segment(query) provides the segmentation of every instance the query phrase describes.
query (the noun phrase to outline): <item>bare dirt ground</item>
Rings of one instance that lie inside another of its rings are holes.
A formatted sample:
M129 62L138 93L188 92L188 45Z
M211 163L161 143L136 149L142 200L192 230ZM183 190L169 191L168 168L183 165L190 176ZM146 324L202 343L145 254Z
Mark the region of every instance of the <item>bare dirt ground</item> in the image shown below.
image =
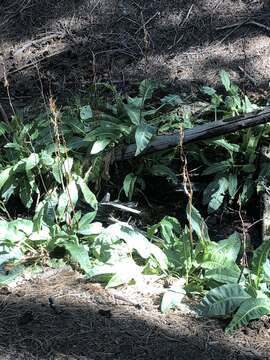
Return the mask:
M88 283L78 274L68 268L56 271L48 269L41 274L10 289L0 288L0 359L11 360L53 359L58 360L69 359L100 360L156 359L181 360L198 359L203 360L218 359L261 360L270 358L270 319L266 317L263 321L253 322L249 328L242 329L232 336L225 336L223 330L226 323L213 320L196 318L193 313L183 309L168 315L161 315L158 309L161 294L164 289L161 281L144 281L137 285L115 290L105 290L99 284Z
M236 0L136 0L0 0L0 102L9 114L10 108L7 89L14 107L24 107L45 95L64 99L75 94L85 94L89 85L97 81L110 81L125 90L143 78L159 78L182 90L193 91L201 83L216 84L220 68L229 71L235 81L248 89L267 89L270 73L270 9L264 8L262 1ZM115 293L105 290L100 286L86 283L78 274L66 269L55 273L48 271L11 289L0 288L0 360L23 359L96 359L201 359L270 359L270 323L268 318L257 322L231 336L224 335L224 323L197 318L182 311L167 315L161 315L158 309L162 284L158 283L120 289ZM49 304L50 296L53 302Z
M163 79L182 89L191 90L199 83L216 84L218 71L222 68L229 71L234 80L250 88L267 88L270 74L270 17L270 7L264 6L263 0L187 0L156 0L152 1L138 0L28 0L18 1L2 0L0 6L0 52L2 65L0 71L2 82L1 97L5 99L4 78L8 78L12 100L24 101L40 96L41 88L47 93L64 97L74 94L74 90L83 92L94 81L107 80L124 87L146 77Z

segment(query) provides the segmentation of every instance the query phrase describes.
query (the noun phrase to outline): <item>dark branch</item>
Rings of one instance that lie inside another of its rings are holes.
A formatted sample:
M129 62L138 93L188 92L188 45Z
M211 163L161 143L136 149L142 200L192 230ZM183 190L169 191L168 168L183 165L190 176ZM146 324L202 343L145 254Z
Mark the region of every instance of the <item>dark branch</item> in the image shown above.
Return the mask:
M204 124L184 131L183 144L187 144L221 136L241 130L270 122L270 107L266 107L263 111L249 113L243 116L226 119ZM172 148L178 145L180 140L178 132L170 134L156 136L149 144L149 145L140 155L140 156L162 150ZM122 149L115 152L115 161L132 159L135 155L136 149L136 144L131 144Z

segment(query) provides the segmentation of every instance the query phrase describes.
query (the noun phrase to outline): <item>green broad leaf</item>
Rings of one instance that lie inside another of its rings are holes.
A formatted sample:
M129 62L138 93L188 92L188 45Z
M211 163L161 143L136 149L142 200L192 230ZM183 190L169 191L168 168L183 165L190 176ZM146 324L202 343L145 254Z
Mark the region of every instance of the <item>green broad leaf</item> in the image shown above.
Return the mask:
M89 272L92 267L92 265L90 261L88 251L82 244L78 244L71 242L64 242L63 244L65 248L70 254L73 261L79 264L81 269L85 272Z
M177 280L163 295L160 308L162 313L167 313L171 310L178 307L182 302L186 294L186 292L184 289L185 279L181 279Z
M176 184L178 183L178 179L176 175L170 168L165 165L161 164L156 164L158 165L154 165L149 169L148 170L149 173L155 176L160 176L165 177L173 183Z
M166 216L160 221L159 225L161 229L161 232L162 236L167 243L169 244L174 241L175 237L180 235L181 228L180 227L179 221L175 218L174 217Z
M128 136L131 132L133 129L133 125L128 125L123 123L117 124L119 123L114 123L107 121L101 121L99 126L96 128L90 131L84 139L85 143L89 142L93 142L97 140L104 139L109 139L113 142L114 142L122 136Z
M244 204L250 199L254 192L255 188L254 182L252 178L247 178L245 182L244 183L242 192L240 196L241 203Z
M97 210L98 206L98 202L95 195L94 194L89 188L85 181L80 177L78 176L76 176L76 181L78 185L79 185L83 195L85 201L95 210Z
M212 96L216 94L216 90L213 88L208 86L204 86L200 88L200 91L204 94L209 95L207 96Z
M135 156L139 155L148 145L154 134L155 130L153 127L145 123L143 123L136 128L135 137L136 144L137 148L136 151Z
M66 158L62 166L62 174L66 177L70 176L71 174L72 169L73 165L73 159L71 158Z
M210 239L208 233L208 229L206 224L199 212L192 204L190 209L189 205L188 203L186 210L187 218L192 228L195 232L199 239L199 240L204 242L206 241L210 241Z
M139 126L142 120L142 114L141 107L138 107L131 104L124 104L124 107L127 114L129 118L133 124Z
M12 223L15 227L17 230L23 232L25 235L30 236L33 231L33 223L32 221L27 219L17 218L16 220L12 221Z
M128 272L123 269L123 271L115 274L111 277L106 286L106 288L112 288L117 287L121 285L127 284L133 280L134 280L134 278L133 274L128 271Z
M220 78L223 85L226 91L229 91L231 87L231 83L229 75L225 70L221 70L223 71L220 71Z
M69 204L69 197L67 192L65 190L59 197L57 209L57 211L61 220L63 220L64 215Z
M120 239L124 240L128 246L130 252L136 250L139 255L144 259L148 259L151 255L156 259L161 269L163 270L167 269L167 258L163 251L160 248L153 244L144 236L138 231L134 229L130 226L126 225L119 223L121 224L113 224L107 228L111 235Z
M62 219L65 213L68 209L71 210L76 204L78 200L78 192L77 185L74 179L67 185L67 187L63 193L59 196L58 206L57 210L60 217Z
M142 109L142 108L144 104L144 99L141 97L128 97L127 100L128 104L136 108Z
M36 208L35 214L33 218L34 229L34 232L36 232L40 231L43 223L44 209L45 208L44 203L40 203Z
M84 229L84 228L89 226L92 223L96 216L97 212L95 211L91 212L90 212L82 216L79 222L78 227L80 229Z
M21 200L23 204L26 208L30 209L33 203L32 195L33 191L33 187L31 185L30 179L26 178L22 178L21 181L20 185L19 194Z
M19 186L19 176L10 176L4 185L1 191L2 198L5 204L6 203L7 203L11 196L14 195L17 190Z
M136 281L137 278L139 278L142 272L142 267L138 266L131 258L127 258L125 261L121 261L120 264L115 267L116 272L109 281L106 286L106 288L110 288L119 286L124 284L128 284L132 280Z
M223 177L222 177L215 180L208 185L205 189L203 195L203 202L204 204L208 204L208 209L209 213L210 213L217 210L222 204L225 196L228 189L229 185L227 178Z
M77 185L75 180L72 180L67 186L66 190L68 195L69 201L73 206L74 208L78 200L78 190Z
M246 113L253 112L251 111L255 110L256 106L255 108L254 106L250 101L249 99L245 94L242 107L243 112Z
M1 171L0 176L0 191L4 185L9 178L12 172L12 167L9 167L5 169L6 170Z
M93 113L90 105L87 105L80 108L80 118L83 120L88 120L92 118L93 117Z
M39 163L39 155L35 153L32 153L25 161L25 169L27 172L36 167Z
M9 149L13 149L19 152L23 149L22 148L21 145L20 145L16 143L6 143L4 146L4 148Z
M137 178L137 176L133 173L128 173L130 174L126 175L125 180L124 178L123 188L126 196L131 202L132 198L134 192L134 188Z
M180 240L181 240L180 247L179 245L180 251L180 257L179 255L180 263L184 265L183 266L185 270L186 274L187 274L192 267L193 250L192 245L190 240L190 236L189 229L186 225L182 236Z
M103 139L99 140L96 140L93 145L91 151L91 155L97 154L104 150L111 142L111 140L109 139Z
M198 309L199 313L203 316L211 317L228 316L232 314L244 301L250 298L249 294L238 284L227 284L213 289L208 292L201 302Z
M17 278L20 274L21 276L25 269L23 266L15 266L6 276L5 274L1 274L1 271L0 274L0 285L7 285Z
M232 320L229 324L225 330L225 332L230 333L231 333L242 326L244 326L248 324L251 320L258 319L265 315L269 315L270 313L270 299L262 298L250 298L243 302L234 316Z
M8 129L7 125L3 122L1 120L0 125L0 136L4 135L8 130Z
M144 101L147 100L151 99L155 90L158 88L158 82L154 80L144 80L140 83L139 90L139 94L141 98L143 98Z
M222 95L220 95L214 94L211 99L211 104L213 109L214 108L215 111L221 104L223 102Z
M165 253L157 246L153 244L151 244L150 251L151 255L156 261L159 267L162 271L166 271L168 267L168 259Z
M55 180L60 184L61 184L62 174L62 164L61 166L60 162L57 161L53 164L52 169L52 173L54 177Z
M112 275L116 273L116 269L114 264L108 263L110 264L106 263L99 262L91 267L87 273L86 276L88 279L93 278L100 278L102 275L102 278L104 278L103 276L106 275L110 275L105 277L108 282Z
M182 98L178 95L172 94L170 94L166 96L161 99L161 103L163 104L167 104L173 106L178 106L182 104L183 104L183 102Z
M44 223L50 226L54 225L56 216L56 208L58 204L59 200L58 194L56 190L55 190L48 192L43 201L39 203L37 207L36 206L35 214L33 219L34 227L34 231L37 232L41 231L41 230L43 223Z
M45 241L47 245L48 243L48 241L52 239L52 237L50 233L50 229L47 227L43 227L41 230L34 232L29 236L29 240L31 241L40 242L44 244Z
M241 244L240 237L239 239L239 235L236 231L226 239L218 242L217 251L221 254L227 259L233 262L235 262L236 261L240 250Z
M201 267L207 269L214 269L226 266L230 268L235 268L235 262L239 253L241 244L239 236L236 232L227 239L217 242L219 243L212 242L208 242L201 260L200 261Z
M251 266L252 273L256 275L257 277L256 286L258 289L259 284L263 277L264 273L264 266L267 261L269 255L270 247L270 241L265 241L254 251L253 252L253 256Z
M82 227L79 222L79 225L77 233L81 235L88 236L93 235L97 235L101 233L103 229L102 223L98 222L93 222L95 223L89 223L89 224Z
M0 246L0 267L1 269L1 265L7 262L9 262L13 260L20 260L24 255L21 249L21 248L20 244L19 246L13 246L10 248L8 248L4 246ZM1 274L1 270L0 272Z
M134 229L130 226L122 224L118 223L120 224L115 224L111 225L108 229L112 235L116 236L119 240L120 239L124 240L127 244L131 252L132 250L136 250L141 257L145 259L149 258L151 254L151 253L150 249L152 244L149 242L147 238L143 236L140 232Z
M43 150L42 150L40 154L40 161L42 165L52 167L54 163L54 159L47 151Z
M210 269L205 272L205 278L210 279L212 279L222 284L237 284L240 276L241 271L240 270L238 266L234 263L232 263L231 266L227 267L223 267Z
M80 220L82 216L82 214L81 210L75 211L77 210L73 209L75 210L72 217L71 226L78 226Z
M264 275L263 280L264 281L268 283L270 283L270 263L269 259L267 259L263 266Z
M227 171L233 166L230 160L225 160L227 161L222 161L218 163L214 163L209 166L208 168L203 171L202 175L209 175L222 172L226 172Z
M141 275L143 268L137 265L131 257L124 257L119 260L114 262L110 261L106 263L98 263L91 268L86 275L88 279L89 278L95 278L104 281L104 279L107 283L106 287L109 288L118 286L124 284L128 284L131 280L135 280Z
M12 221L9 222L4 220L0 220L0 243L6 240L14 245L16 242L20 242L25 240L25 234L18 229L16 225L18 225Z
M229 153L235 152L239 152L240 148L240 146L236 144L229 143L226 139L222 138L221 139L217 139L209 142L212 144L214 144L226 149L227 151L228 149Z
M234 174L230 173L228 183L228 188L229 194L232 199L234 199L237 192L238 184L238 179L236 174Z
M239 87L236 85L232 83L231 84L229 93L234 97L238 97L240 100L239 91ZM241 101L239 101L239 106L241 106Z
M87 147L87 143L82 138L74 136L74 137L71 138L66 140L66 144L68 149L71 150L76 150L82 148Z

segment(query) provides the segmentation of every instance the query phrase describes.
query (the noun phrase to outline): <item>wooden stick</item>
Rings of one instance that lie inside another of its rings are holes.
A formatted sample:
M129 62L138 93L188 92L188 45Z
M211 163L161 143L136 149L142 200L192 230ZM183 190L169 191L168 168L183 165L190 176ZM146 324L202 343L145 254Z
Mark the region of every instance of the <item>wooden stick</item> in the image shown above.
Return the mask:
M183 144L187 144L218 137L227 134L241 130L270 122L270 105L263 110L245 114L247 115L217 121L203 124L193 128L185 130L184 133ZM176 147L179 143L179 132L170 134L155 136L147 147L140 155L140 156L158 151ZM115 150L114 157L116 161L131 159L135 157L136 148L136 144L131 144L122 149Z

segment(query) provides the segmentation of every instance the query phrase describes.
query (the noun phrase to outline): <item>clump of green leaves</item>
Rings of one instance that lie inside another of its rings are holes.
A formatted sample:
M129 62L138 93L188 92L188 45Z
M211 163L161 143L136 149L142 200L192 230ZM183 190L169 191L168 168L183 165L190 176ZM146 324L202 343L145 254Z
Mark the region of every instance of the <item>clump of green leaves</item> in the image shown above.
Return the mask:
M126 109L127 104L121 103L127 124L121 123L121 116L114 119L110 118L110 123L99 121L89 104L60 113L52 101L50 117L45 115L30 123L25 123L18 117L13 117L10 128L2 124L1 138L2 150L0 160L0 194L3 213L0 222L1 231L0 240L0 268L8 261L23 262L25 257L39 261L44 251L50 255L60 248L66 260L77 264L88 277L102 277L111 287L134 280L142 273L164 272L167 267L167 261L164 253L139 232L126 224L117 224L104 228L100 222L95 221L98 209L97 198L90 188L92 171L98 159L96 155L106 147L131 131L131 119L130 108ZM154 83L142 82L140 89L141 126L145 115L143 108L144 103L154 89ZM19 199L28 214L28 218L18 217L14 221L9 213L11 202ZM0 283L4 283L14 278L15 275L1 273ZM84 158L89 151L92 162L85 169ZM106 127L108 132L102 132L104 141L98 137L99 131L103 131ZM127 274L126 267L133 270ZM117 137L109 136L113 132ZM117 110L118 103L112 111Z
M87 277L105 281L107 288L136 281L142 274L172 274L178 278L164 294L161 305L161 311L166 312L180 304L186 295L204 296L198 311L205 316L232 317L227 330L229 332L264 314L270 314L269 297L270 268L269 263L269 244L265 243L253 252L250 268L243 268L239 263L241 244L237 233L217 243L210 240L206 224L197 209L190 202L186 212L187 224L183 227L175 218L167 216L157 224L148 228L146 233L121 222L106 227L96 219L99 205L93 188L97 189L103 179L108 180L111 151L121 144L136 143L136 156L142 154L155 134L193 126L198 122L209 121L209 117L224 118L249 112L257 108L230 79L228 74L223 71L219 74L224 90L221 94L211 87L202 87L202 93L209 99L198 120L196 111L187 111L184 97L177 94L170 94L156 100L154 94L160 84L151 80L143 80L135 96L124 96L112 86L104 84L96 87L108 90L112 96L110 102L101 97L78 102L74 105L58 110L52 101L49 114L42 114L32 121L23 121L20 116L14 116L9 125L0 121L0 209L0 284L7 283L24 270L22 265L27 257L41 262L42 255L52 256L57 249L62 250L64 260L73 263L81 269ZM203 201L210 213L235 200L242 205L250 199L256 187L260 191L270 174L270 165L265 163L261 171L257 171L259 147L269 138L269 126L265 125L207 142L197 151L196 145L190 153L200 167L204 164L203 175L210 181L204 192ZM123 174L124 179L122 188L129 201L136 192L145 189L144 175L164 176L176 184L178 179L170 165L175 156L175 151L164 152L148 156L136 166L130 164L128 173ZM21 215L11 214L13 201L20 201ZM17 265L9 274L5 273L4 265L13 260ZM55 259L49 259L48 263L53 263Z
M166 312L180 305L185 295L205 295L197 310L201 316L232 318L225 331L231 332L240 327L248 324L251 320L260 318L261 316L270 314L270 297L269 281L270 277L268 256L270 248L270 242L265 242L253 252L250 268L244 268L238 265L241 246L239 235L235 233L228 238L217 243L210 240L208 235L207 226L197 210L193 206L191 213L187 210L188 220L191 225L196 239L190 237L190 228L186 226L182 229L178 221L174 218L166 217L159 223L148 230L148 235L153 238L156 234L161 239L161 247L167 256L169 265L169 271L180 278L165 293L161 303L161 311Z
M228 202L231 204L235 199L243 206L249 201L256 190L260 191L261 189L259 185L262 179L270 175L270 164L264 164L259 173L258 171L259 153L261 145L265 142L269 140L269 125L262 125L218 139L205 142L205 146L201 149L199 159L206 166L201 175L209 177L215 176L204 191L203 203L208 206L209 213L215 211ZM256 105L251 103L248 97L242 93L238 86L232 83L227 72L221 70L220 74L221 82L225 91L225 95L217 93L215 89L208 87L202 87L201 92L211 98L210 113L214 111L215 119L230 117L250 112L260 108ZM213 158L213 150L216 154Z

